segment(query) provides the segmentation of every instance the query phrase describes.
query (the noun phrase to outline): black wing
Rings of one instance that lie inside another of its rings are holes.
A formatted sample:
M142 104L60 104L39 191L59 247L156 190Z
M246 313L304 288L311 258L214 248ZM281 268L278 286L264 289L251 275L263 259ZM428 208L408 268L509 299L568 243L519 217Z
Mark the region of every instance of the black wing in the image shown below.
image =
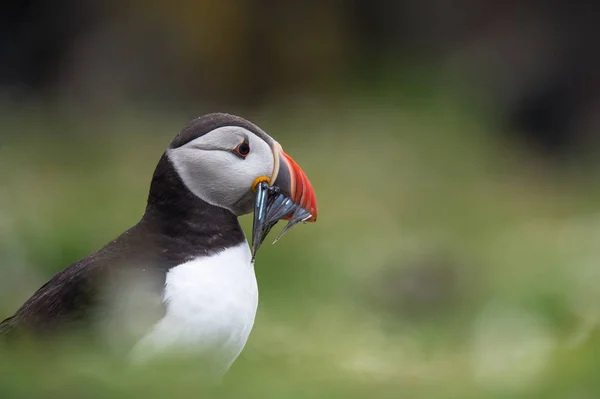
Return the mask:
M85 324L91 315L93 305L98 301L98 292L91 280L93 275L87 275L90 271L85 268L89 263L87 258L70 266L57 274L49 281L40 288L18 309L14 315L0 323L0 334L6 334L23 330L34 333L43 331L47 332L71 324Z
M19 335L24 332L36 335L46 335L53 332L69 332L91 327L95 322L103 322L108 317L119 316L107 313L108 302L113 293L106 290L107 286L114 287L117 282L120 287L127 287L129 277L152 285L144 293L153 292L154 298L145 297L145 304L153 308L148 312L154 315L153 319L147 322L153 323L159 320L165 311L161 296L166 272L155 265L159 262L152 258L152 254L138 244L143 241L135 232L134 227L97 252L71 265L54 276L31 296L13 315L0 323L0 336ZM141 274L147 276L151 274L153 279L140 279ZM118 313L119 309L113 305L109 312Z

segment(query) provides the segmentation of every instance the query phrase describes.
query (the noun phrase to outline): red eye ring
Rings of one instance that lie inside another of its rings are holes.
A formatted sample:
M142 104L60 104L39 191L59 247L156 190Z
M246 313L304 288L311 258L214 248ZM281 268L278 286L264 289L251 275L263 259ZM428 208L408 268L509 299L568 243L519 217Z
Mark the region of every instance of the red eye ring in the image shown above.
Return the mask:
M249 144L245 141L240 144L233 150L235 153L243 158L245 158L250 152L250 148Z

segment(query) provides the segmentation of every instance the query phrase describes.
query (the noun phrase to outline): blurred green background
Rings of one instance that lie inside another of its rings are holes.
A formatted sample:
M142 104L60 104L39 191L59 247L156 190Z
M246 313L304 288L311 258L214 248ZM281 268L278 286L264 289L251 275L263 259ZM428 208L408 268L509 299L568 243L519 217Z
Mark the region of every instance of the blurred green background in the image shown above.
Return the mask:
M600 339L596 327L600 312L600 205L598 150L600 78L596 3L545 1L502 2L461 0L453 3L430 0L326 2L279 2L263 0L110 2L29 0L4 2L0 17L0 316L8 316L55 272L101 247L141 218L153 169L170 140L192 118L214 110L234 113L253 121L281 142L311 179L319 203L319 222L294 229L275 245L263 247L256 264L261 304L249 343L221 386L207 386L197 365L176 363L166 369L128 369L103 352L73 343L49 352L34 348L0 348L0 398L182 398L215 397L298 398L310 397L371 398L599 398ZM247 232L251 217L242 220Z

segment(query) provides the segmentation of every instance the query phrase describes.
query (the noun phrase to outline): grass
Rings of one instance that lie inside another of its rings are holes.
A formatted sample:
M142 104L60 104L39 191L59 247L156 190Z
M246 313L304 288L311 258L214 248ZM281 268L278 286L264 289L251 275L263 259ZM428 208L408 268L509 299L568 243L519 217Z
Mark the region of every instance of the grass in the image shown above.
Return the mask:
M324 397L525 398L597 397L600 341L594 329L600 301L597 288L600 261L597 174L591 167L584 176L554 170L512 144L500 142L488 130L492 124L473 114L473 108L453 105L444 96L420 105L398 107L393 97L374 95L320 103L298 102L255 111L247 115L278 139L311 178L319 203L319 222L295 228L275 246L263 246L257 264L261 300L255 328L244 352L221 386L207 385L199 365L181 362L131 370L112 356L69 341L55 351L31 347L3 348L0 352L0 398L237 397L278 398ZM7 133L0 150L0 316L8 315L55 272L98 248L138 220L142 213L151 173L163 149L189 117L173 114L134 111L105 115L6 108L0 126ZM247 229L252 221L247 216L242 223Z

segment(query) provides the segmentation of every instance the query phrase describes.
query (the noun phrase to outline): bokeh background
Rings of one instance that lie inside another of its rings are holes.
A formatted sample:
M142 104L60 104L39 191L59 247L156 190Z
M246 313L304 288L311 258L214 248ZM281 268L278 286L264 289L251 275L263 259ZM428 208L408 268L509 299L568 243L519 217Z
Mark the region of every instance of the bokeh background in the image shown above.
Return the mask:
M501 1L379 0L279 2L266 0L176 1L6 0L0 10L0 317L8 316L54 273L97 249L136 222L142 214L153 168L171 139L191 119L207 112L226 111L248 118L277 138L311 178L319 203L319 222L293 229L275 246L263 246L257 264L261 301L255 327L246 348L221 387L206 386L195 364L173 364L170 368L134 370L115 366L113 358L90 348L68 346L52 352L5 347L0 350L0 398L166 398L231 397L284 398L324 397L357 398L595 398L600 396L600 339L596 326L600 313L600 170L597 155L600 148L600 53L598 49L600 2L545 0Z

